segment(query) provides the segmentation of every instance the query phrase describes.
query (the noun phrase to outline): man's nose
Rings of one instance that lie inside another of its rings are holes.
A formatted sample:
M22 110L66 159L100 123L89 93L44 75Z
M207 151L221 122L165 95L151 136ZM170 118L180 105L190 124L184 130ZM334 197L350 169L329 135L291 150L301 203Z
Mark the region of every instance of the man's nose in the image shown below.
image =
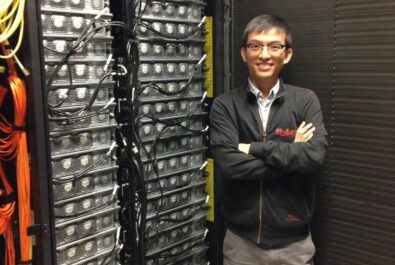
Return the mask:
M269 49L267 45L263 45L265 46L262 46L262 49L259 54L259 57L266 58L270 57L271 56L269 52Z

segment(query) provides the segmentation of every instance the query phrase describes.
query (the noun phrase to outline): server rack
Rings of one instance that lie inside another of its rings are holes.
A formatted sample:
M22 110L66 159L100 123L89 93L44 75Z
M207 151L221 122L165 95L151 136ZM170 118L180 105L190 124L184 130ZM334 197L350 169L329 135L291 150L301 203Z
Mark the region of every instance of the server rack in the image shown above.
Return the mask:
M35 240L33 264L158 264L206 264L206 212L207 195L204 190L205 184L207 113L205 109L203 31L205 1L171 1L155 4L145 1L42 0L28 2L26 13L29 25L24 57L32 72L28 83L30 88L29 117L29 146L35 190L33 197L35 219L30 231ZM140 2L131 9L129 5Z

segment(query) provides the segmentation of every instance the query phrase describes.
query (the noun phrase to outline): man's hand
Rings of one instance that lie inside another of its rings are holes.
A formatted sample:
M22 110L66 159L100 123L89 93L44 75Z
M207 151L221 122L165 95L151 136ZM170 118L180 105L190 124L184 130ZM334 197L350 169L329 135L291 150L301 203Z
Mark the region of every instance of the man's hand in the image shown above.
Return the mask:
M249 154L250 144L248 144L240 143L238 146L239 150L244 153L247 154Z
M294 142L306 142L310 140L313 136L313 132L315 131L315 128L312 123L307 124L303 121L297 130Z

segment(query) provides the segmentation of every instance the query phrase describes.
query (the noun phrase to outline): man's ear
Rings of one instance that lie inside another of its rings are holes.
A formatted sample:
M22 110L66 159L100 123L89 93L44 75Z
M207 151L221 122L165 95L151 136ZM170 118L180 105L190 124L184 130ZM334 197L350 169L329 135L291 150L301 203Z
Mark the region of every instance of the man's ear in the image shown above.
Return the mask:
M293 53L293 52L292 48L288 48L286 51L286 55L284 59L284 64L286 64L291 60Z
M247 48L243 47L241 49L241 56L244 62L246 63L246 49Z

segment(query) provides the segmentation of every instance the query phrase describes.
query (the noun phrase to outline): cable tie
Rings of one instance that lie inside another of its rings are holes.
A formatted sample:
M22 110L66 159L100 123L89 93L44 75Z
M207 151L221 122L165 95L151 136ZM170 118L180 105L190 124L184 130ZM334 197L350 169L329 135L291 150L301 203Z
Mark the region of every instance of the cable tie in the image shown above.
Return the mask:
M117 230L116 239L116 243L114 244L119 245L120 234L121 232L121 227L119 226Z
M16 197L14 192L11 193L7 195L4 195L0 196L0 207L9 203L16 201Z
M200 99L200 103L203 103L207 95L207 91L205 91L203 95L201 101Z
M106 7L100 11L94 18L94 20L98 20L108 9L108 7Z
M111 54L110 53L105 64L104 68L104 72L106 72L109 65L111 61L113 55Z
M123 249L124 245L123 243L119 246L119 249L118 253Z
M116 193L119 188L119 185L115 185L112 193L111 200L112 202L114 200Z
M197 27L200 28L205 21L207 17L205 16L204 16L201 21L198 25Z
M18 131L26 131L26 126L19 126L15 124L12 124L11 128L13 129L11 130Z
M203 236L203 242L205 240L208 233L208 229L206 229Z
M136 154L140 153L139 152L139 151L136 145L134 143L133 146L132 151Z
M106 154L106 156L109 156L112 152L116 146L116 142L113 142L109 150Z
M32 264L33 263L33 259L28 260L24 261L26 260L20 260L19 259L18 264L22 265L25 264Z
M208 55L204 54L197 64L196 67L200 66L206 58L207 56Z
M107 104L103 107L103 110L108 108L115 100L115 98L114 97L110 98L110 99Z
M127 147L127 143L124 136L121 131L119 131L123 145L126 147Z
M199 169L201 171L202 170L207 166L208 162L207 159L201 166Z

